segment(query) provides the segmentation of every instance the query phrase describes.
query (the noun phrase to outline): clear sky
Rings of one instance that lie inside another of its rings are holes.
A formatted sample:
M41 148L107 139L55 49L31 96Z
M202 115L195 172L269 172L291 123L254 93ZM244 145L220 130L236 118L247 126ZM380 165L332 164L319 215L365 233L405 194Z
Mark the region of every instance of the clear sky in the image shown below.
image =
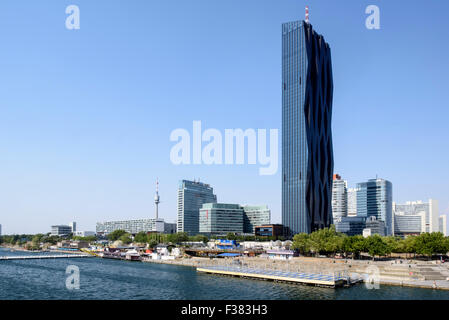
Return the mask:
M96 221L153 217L155 181L159 176L161 201L159 215L171 222L176 219L177 180L198 178L213 185L220 202L270 205L274 222L281 222L281 174L259 177L258 166L174 166L170 161L170 132L178 127L192 131L192 121L201 120L204 128L276 128L281 129L281 23L303 18L306 1L244 0L134 1L52 0L40 1L6 0L0 2L0 221L4 233L26 233L49 232L51 224L66 224L75 219L79 230L95 230ZM449 107L448 103L449 87L449 1L358 0L340 1L309 0L311 24L331 44L335 87L333 121L335 169L351 185L378 176L392 181L395 201L439 199L441 213L449 214ZM379 5L381 15L381 30L367 30L365 8L371 4ZM67 30L65 7L77 4L81 12L81 30Z

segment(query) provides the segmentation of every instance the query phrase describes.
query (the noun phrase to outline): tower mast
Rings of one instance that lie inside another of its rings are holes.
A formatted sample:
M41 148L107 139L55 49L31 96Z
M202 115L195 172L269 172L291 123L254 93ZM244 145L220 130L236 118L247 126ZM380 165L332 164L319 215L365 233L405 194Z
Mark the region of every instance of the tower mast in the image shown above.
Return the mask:
M157 178L156 185L156 192L154 198L156 209L156 221L158 218L158 205L160 202L160 198L158 192L158 187L159 183Z

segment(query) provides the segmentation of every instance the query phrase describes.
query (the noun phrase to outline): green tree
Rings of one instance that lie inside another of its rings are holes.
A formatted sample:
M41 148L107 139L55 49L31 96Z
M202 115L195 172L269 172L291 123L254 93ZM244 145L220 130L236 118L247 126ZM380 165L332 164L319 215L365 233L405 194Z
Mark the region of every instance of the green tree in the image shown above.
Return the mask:
M153 248L159 244L156 240L153 239L149 241L149 247L152 248Z
M142 231L137 234L136 235L134 239L135 242L140 243L147 243L149 239L148 240L148 236L146 232Z
M119 238L123 236L125 233L126 235L126 231L122 230L116 230L112 232L106 237L110 240L113 241L119 240Z
M235 234L230 232L230 233L227 234L226 239L229 240L236 240L237 238Z
M310 239L309 235L305 233L300 233L302 234L298 234L293 237L293 243L292 247L294 250L298 250L302 255L307 255L311 253L310 243Z
M387 241L384 241L382 237L378 235L374 235L369 237L366 239L366 245L368 252L373 259L374 260L376 256L384 256L390 254L391 252L390 248L386 242Z
M126 234L121 235L119 239L121 241L125 244L128 244L132 242L131 235L128 233L124 233Z
M436 254L446 254L449 250L448 246L448 242L445 238L443 234L438 232L439 233L425 233L420 235L415 238L415 246L417 254L424 255L430 257Z

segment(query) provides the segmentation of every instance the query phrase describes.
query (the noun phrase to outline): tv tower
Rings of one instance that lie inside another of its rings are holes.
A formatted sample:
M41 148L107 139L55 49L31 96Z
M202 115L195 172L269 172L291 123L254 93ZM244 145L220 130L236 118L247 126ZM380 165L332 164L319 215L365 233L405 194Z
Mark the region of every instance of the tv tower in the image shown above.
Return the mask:
M158 218L158 205L160 202L160 198L158 192L158 188L159 182L158 184L158 180L157 178L156 185L156 192L154 198L155 203L156 207L156 221Z
M305 11L305 22L308 23L309 23L309 6L306 6Z

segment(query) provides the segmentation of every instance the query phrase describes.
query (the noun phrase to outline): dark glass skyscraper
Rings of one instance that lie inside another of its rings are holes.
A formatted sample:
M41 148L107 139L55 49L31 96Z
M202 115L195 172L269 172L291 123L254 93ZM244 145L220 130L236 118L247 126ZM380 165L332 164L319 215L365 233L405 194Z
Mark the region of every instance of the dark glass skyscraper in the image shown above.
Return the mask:
M284 225L288 227L293 234L302 233L308 233L331 225L332 220L331 195L332 191L333 157L331 126L333 90L331 51L324 38L313 30L312 25L304 21L296 21L283 24L282 29L282 166L282 220Z

